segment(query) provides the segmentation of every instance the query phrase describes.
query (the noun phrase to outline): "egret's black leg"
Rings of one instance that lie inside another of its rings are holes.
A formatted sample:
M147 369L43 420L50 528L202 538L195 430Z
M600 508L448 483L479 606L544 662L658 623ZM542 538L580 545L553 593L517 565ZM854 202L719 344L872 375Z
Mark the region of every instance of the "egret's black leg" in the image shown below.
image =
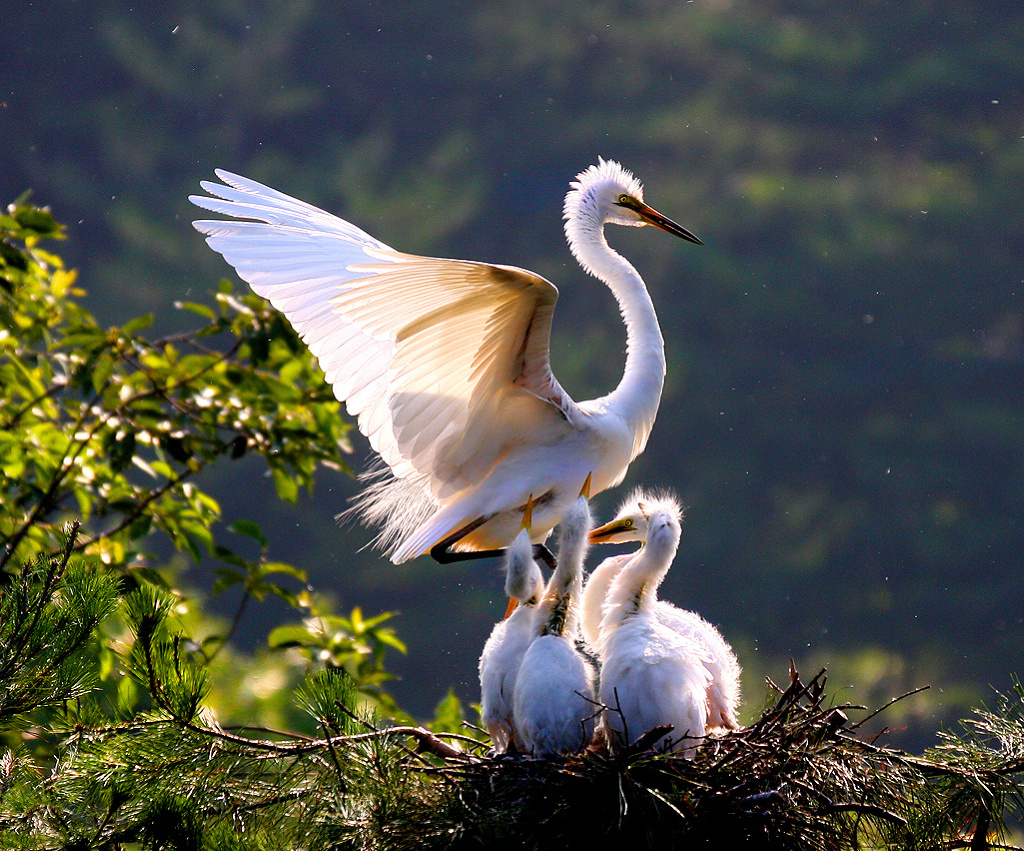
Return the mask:
M488 521L491 517L481 517L437 543L430 551L431 557L440 564L446 564L492 557L503 557L506 549L498 549L467 551L452 551L451 547L463 538ZM534 557L542 561L553 570L557 564L556 558L544 544L534 544Z
M440 564L447 564L462 561L494 556L503 554L505 550L454 552L450 548L463 538L485 523L491 517L481 517L453 533L432 547L430 551L431 557Z
M446 548L451 545L441 541L430 550L431 557L440 564L446 564L479 559L504 556L505 550L499 549L453 552Z

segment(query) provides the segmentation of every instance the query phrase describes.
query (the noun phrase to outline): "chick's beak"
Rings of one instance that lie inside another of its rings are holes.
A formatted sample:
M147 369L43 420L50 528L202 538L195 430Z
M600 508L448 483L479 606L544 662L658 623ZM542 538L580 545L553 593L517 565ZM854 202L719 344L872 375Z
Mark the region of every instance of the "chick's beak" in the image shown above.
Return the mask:
M533 497L531 493L524 508L523 517L520 528L532 532Z
M579 497L589 500L591 495L592 479L592 473L589 473L580 491Z
M615 535L628 529L625 521L617 519L591 530L588 537L590 543L608 543Z

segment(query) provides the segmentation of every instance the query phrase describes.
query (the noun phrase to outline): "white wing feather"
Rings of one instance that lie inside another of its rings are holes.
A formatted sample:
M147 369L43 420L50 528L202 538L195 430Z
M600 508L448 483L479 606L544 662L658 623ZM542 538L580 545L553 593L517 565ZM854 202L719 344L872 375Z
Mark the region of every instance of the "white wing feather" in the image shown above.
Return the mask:
M214 197L190 196L194 204L237 220L201 220L193 224L254 289L285 314L320 363L329 383L395 477L419 486L436 506L480 480L522 437L523 414L533 426L575 420L577 409L551 374L548 356L550 325L558 290L545 279L520 269L474 262L420 257L397 252L346 221L254 181L218 169L217 175L226 185L203 181L202 187Z

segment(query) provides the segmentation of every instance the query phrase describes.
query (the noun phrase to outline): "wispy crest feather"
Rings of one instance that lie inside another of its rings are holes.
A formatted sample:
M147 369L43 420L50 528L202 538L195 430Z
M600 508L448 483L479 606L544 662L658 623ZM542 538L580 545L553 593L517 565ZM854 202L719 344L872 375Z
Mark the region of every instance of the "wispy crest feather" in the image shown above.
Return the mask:
M662 488L648 490L642 487L635 487L627 495L620 504L616 512L616 518L630 515L634 513L639 503L643 503L646 507L646 512L648 516L656 511L664 511L672 515L681 522L685 512L678 498L672 491Z
M569 247L573 255L588 274L601 277L588 259L587 253L582 246L583 241L589 239L596 240L606 246L601 225L604 221L610 205L620 194L629 194L638 200L643 201L643 187L637 178L617 162L600 158L598 164L591 166L579 173L571 184L563 206L564 228ZM619 225L633 226L641 224L640 219L632 220L625 217L616 220Z
M643 201L643 188L641 183L632 173L617 162L599 157L597 165L591 165L577 175L570 185L571 191L567 194L563 209L563 218L568 219L575 215L580 205L588 195L593 194L597 188L603 185L612 184L639 200Z

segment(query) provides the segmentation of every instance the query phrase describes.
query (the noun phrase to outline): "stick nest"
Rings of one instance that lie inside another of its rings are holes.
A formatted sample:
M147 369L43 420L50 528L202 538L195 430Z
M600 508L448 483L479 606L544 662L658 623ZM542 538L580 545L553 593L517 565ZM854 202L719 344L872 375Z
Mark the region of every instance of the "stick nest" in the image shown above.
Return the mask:
M610 847L614 842L630 851L650 849L751 847L760 849L935 848L1008 848L990 843L994 799L985 795L985 779L948 761L913 757L859 738L860 727L878 711L851 725L845 711L864 707L826 705L824 670L804 685L795 669L785 690L768 681L777 698L751 727L707 740L689 757L647 751L645 741L655 741L664 730L653 731L628 751L614 756L594 751L556 761L494 756L438 758L439 766L425 770L442 778L429 805L422 808L412 831L392 831L381 822L380 847L391 850L404 848L573 849Z

